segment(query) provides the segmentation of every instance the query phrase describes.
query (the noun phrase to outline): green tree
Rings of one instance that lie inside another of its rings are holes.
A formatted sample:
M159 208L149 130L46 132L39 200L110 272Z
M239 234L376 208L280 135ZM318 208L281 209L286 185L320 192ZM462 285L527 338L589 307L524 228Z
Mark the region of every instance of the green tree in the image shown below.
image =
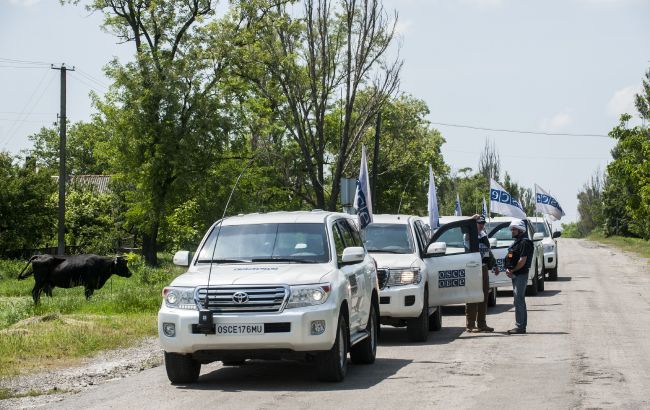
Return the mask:
M106 67L107 74L114 82L109 93L101 100L96 101L108 138L104 153L111 161L117 183L125 189L124 196L129 209L126 215L129 225L141 232L143 257L149 265L157 264L158 234L166 215L186 200L185 196L194 179L203 177L209 164L214 164L227 149L240 138L228 109L229 101L223 95L219 87L226 77L228 38L207 40L210 36L219 37L218 20L210 20L214 15L213 0L176 1L168 0L151 1L147 0L92 0L88 6L89 10L104 13L104 28L122 41L134 45L134 62L122 64L115 60Z
M598 170L584 185L582 190L577 194L579 219L577 223L577 228L581 236L585 236L593 230L597 228L602 228L604 221L602 192L605 183L604 178Z
M22 166L18 164L14 158L5 152L0 152L0 252L28 248L40 247L48 245L47 241L55 231L56 209L54 203L48 199L56 190L56 186L49 171L37 168L33 161L28 161Z

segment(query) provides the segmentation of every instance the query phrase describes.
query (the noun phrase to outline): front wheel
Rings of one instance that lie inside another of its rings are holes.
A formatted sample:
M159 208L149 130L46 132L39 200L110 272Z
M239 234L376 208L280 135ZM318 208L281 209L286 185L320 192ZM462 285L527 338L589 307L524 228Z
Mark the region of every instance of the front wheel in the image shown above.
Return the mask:
M537 288L539 292L543 292L545 289L545 277L542 273L542 275L540 279L538 279L538 283Z
M551 269L548 270L548 277L550 281L557 281L558 275L558 270L557 265L555 268Z
M496 306L497 300L497 288L495 287L490 290L488 297L488 304L487 302L488 307L492 307Z
M425 289L423 300L423 307L420 314L417 318L409 319L407 322L407 331L408 337L411 342L423 342L427 340L429 331L428 324L429 317L428 314L428 293Z
M428 326L430 331L439 331L442 327L442 306L437 306L435 312L430 316L429 317L429 326Z
M536 271L532 279L532 285L528 286L527 287L527 295L532 296L536 296L538 293L538 275Z
M316 364L318 372L318 376L321 381L334 382L339 382L343 380L347 372L347 359L349 338L347 322L343 312L339 317L337 329L337 335L334 344L331 349L316 356Z
M374 363L376 357L377 339L377 332L379 324L378 316L378 312L374 303L372 303L366 328L368 335L368 337L350 348L350 353L351 361L356 364L370 364Z
M187 384L196 382L200 373L201 364L197 361L188 356L164 352L164 359L167 375L172 384Z

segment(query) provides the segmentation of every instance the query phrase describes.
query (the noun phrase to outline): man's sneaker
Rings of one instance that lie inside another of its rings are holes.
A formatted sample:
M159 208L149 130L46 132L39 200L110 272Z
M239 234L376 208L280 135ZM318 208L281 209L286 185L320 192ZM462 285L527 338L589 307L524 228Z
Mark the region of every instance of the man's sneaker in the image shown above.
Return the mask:
M466 330L466 332L473 333L471 332L476 332L477 330L477 328L473 327L467 327Z
M485 333L493 332L494 330L494 328L490 327L486 325L487 326L483 326L479 327L476 331L478 332Z
M514 328L507 331L508 334L525 334L527 330L519 328Z

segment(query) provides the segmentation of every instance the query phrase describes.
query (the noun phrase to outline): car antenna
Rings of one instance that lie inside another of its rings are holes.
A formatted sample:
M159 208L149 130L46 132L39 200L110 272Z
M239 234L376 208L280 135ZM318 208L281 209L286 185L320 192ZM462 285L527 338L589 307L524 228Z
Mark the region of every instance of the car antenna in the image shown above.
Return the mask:
M214 326L212 314L208 307L209 293L209 287L212 268L217 245L222 225L225 218L227 210L235 190L243 174L254 161L257 157L257 153L255 153L239 174L231 191L223 212L218 228L210 260L209 270L204 303L204 307L200 308L198 329L200 333L209 334L214 332Z

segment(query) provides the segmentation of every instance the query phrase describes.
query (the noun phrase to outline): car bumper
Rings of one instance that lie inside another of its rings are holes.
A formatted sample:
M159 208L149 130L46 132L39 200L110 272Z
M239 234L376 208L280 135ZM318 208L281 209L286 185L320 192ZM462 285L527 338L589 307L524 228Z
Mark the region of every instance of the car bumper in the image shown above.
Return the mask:
M380 291L380 304L379 308L381 317L406 318L414 318L419 316L422 311L424 302L423 297L424 292L422 286L412 285L407 286L403 286L387 288Z
M332 302L321 306L291 309L286 309L281 313L260 313L243 315L229 315L213 314L214 325L241 325L264 324L264 334L194 334L191 326L198 324L199 315L197 310L170 309L163 306L158 313L158 330L161 346L167 352L190 354L198 351L223 350L285 349L298 352L321 351L330 349L334 343L338 321L338 306ZM311 335L311 322L318 320L325 321L325 331L319 335ZM175 325L176 333L174 337L166 336L163 332L163 323L171 323Z

